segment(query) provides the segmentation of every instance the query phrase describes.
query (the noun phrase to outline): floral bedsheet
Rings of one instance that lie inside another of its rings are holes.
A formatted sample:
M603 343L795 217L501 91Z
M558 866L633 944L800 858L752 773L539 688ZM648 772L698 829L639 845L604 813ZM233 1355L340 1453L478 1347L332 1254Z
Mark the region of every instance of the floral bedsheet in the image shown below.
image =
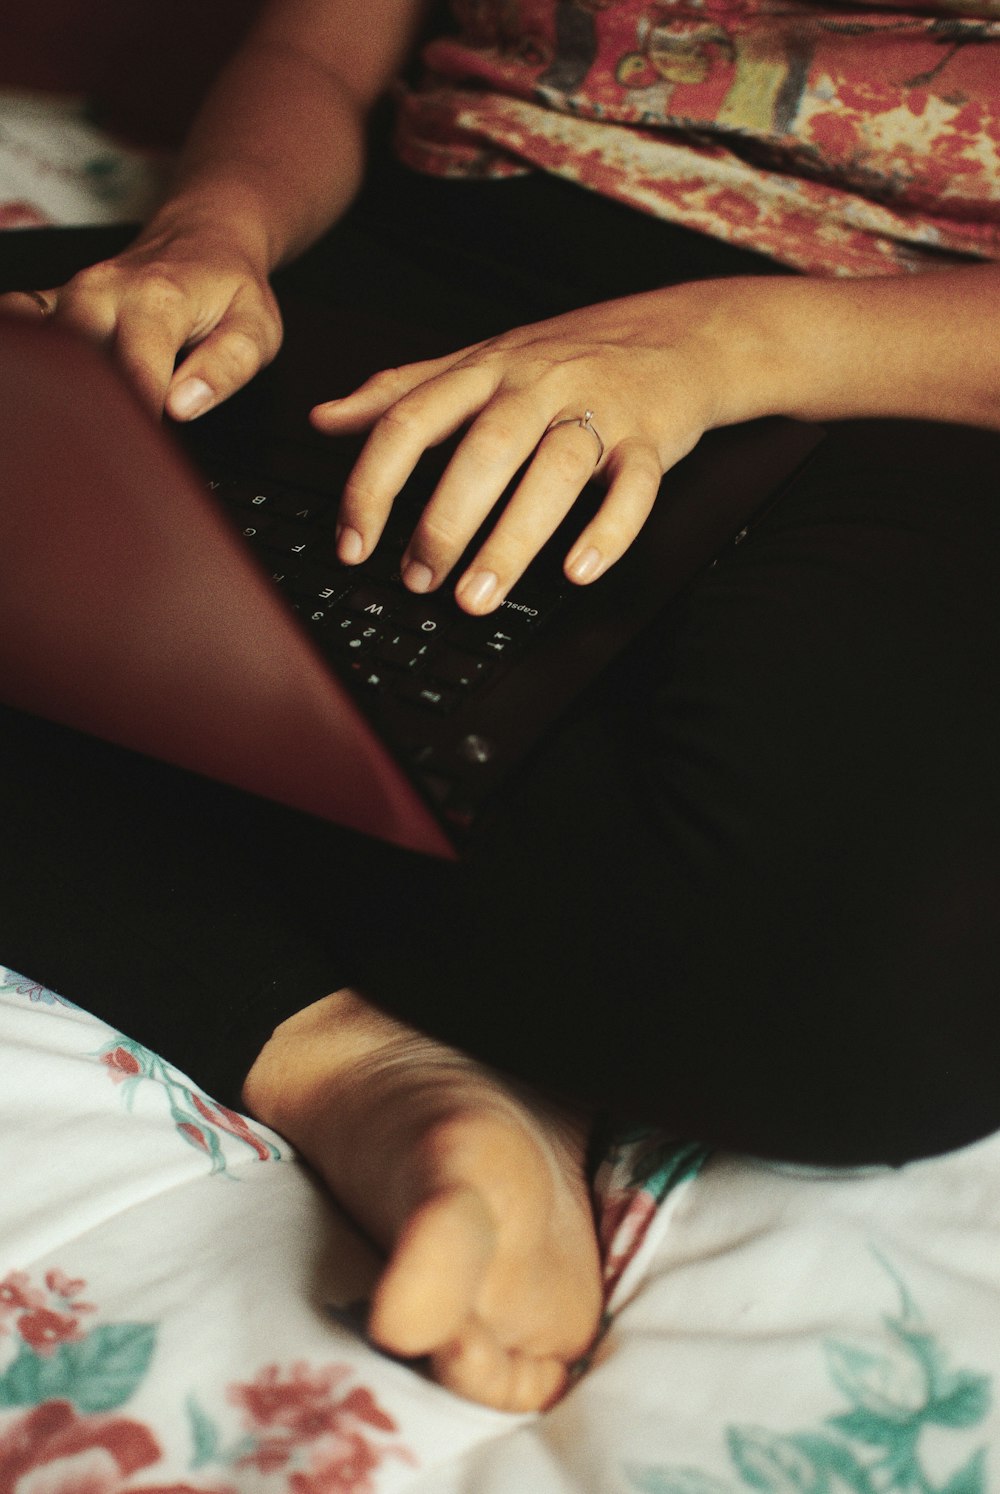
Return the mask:
M156 1056L30 980L0 969L0 1494L463 1494L985 1494L998 1480L1000 1341L1000 1138L902 1169L835 1172L776 1167L647 1134L617 1137L599 1173L599 1212L607 1274L607 1320L592 1362L560 1405L542 1416L507 1416L465 1403L368 1345L359 1326L377 1262L280 1137L215 1103Z

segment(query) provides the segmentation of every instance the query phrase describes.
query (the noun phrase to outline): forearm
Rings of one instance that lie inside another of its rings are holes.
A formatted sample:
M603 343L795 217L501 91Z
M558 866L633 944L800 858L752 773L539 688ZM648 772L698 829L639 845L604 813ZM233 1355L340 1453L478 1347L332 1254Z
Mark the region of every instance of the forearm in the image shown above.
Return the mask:
M377 15L360 24L346 5L320 5L314 0L272 0L242 48L221 75L199 115L183 153L172 189L147 231L148 235L179 229L223 233L268 272L306 247L344 211L357 189L363 173L366 118L371 105L385 89L406 56L422 6L397 0L380 23Z
M890 279L843 280L783 277L727 282L713 336L721 343L730 339L724 355L733 371L719 424L770 412L819 421L872 416L932 419L1000 429L1000 267L991 264Z
M175 184L156 221L158 227L203 224L235 237L244 249L268 272L306 246L345 209L360 181L363 159L363 116L353 100L310 66L308 70L290 53L263 58L256 51L240 54L208 102L182 160ZM295 101L293 108L281 109L282 95Z

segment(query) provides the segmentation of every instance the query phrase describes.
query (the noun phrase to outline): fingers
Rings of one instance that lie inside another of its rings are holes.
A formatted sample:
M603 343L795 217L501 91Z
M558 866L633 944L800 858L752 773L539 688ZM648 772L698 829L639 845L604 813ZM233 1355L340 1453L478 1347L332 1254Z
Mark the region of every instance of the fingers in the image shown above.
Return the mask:
M478 344L453 354L430 360L425 360L377 372L347 396L318 404L310 413L310 419L317 429L327 434L347 434L367 429L394 404L406 394L451 368L482 346Z
M250 305L238 300L178 368L171 378L165 400L166 412L176 420L191 420L212 408L244 386L264 366L274 358L281 345L282 331L280 317L274 304Z
M378 374L349 397L314 408L312 422L327 433L344 433L375 424L346 485L340 508L339 555L348 564L365 559L377 543L394 500L425 451L473 420L417 526L403 561L404 580L413 591L424 592L440 585L520 468L537 448L536 458L497 527L493 542L482 554L476 576L467 578L459 598L471 610L491 610L566 514L593 473L595 454L594 434L570 426L545 434L549 422L533 390L497 393L498 374L491 366L463 354Z
M689 451L709 424L712 406L697 381L685 380L672 322L654 350L635 331L625 308L615 303L516 331L453 356L380 374L343 400L316 407L312 422L328 433L371 431L344 491L337 552L347 564L365 560L381 536L392 503L427 448L468 426L413 532L403 560L403 579L412 591L431 591L448 577L489 520L490 532L456 582L456 599L466 611L480 615L494 610L563 522L595 473L609 486L606 498L571 546L563 564L567 578L578 585L594 582L623 555L650 514L664 472Z
M533 458L489 536L457 583L456 596L463 609L479 615L494 611L565 518L593 476L598 458L612 484L602 507L571 550L565 569L569 579L581 585L597 579L622 555L638 534L656 499L663 467L651 445L625 439L605 457L603 436L558 411L550 422L534 390L495 393L495 378L483 364L456 366L449 360L413 366L377 376L348 399L315 409L313 421L322 430L361 428L374 417L374 428L344 490L337 550L347 564L363 560L377 544L393 502L425 450L451 434L475 415L415 529L402 561L403 580L414 592L428 592L443 583L523 464Z
M574 424L541 432L535 456L489 536L457 584L455 597L466 610L480 615L496 608L573 506L595 471L593 438ZM415 534L410 547L415 550L424 541L424 529L436 503L447 501L448 472ZM506 482L521 462L506 463ZM475 522L462 537L466 545L479 525ZM464 543L448 558L453 563L460 556ZM479 523L488 511L488 506L478 514Z
M195 294L171 283L145 282L125 297L117 309L113 334L109 338L117 360L151 410L165 411L175 420L191 420L206 412L245 385L277 352L281 339L281 321L271 294L257 285L217 286L210 297L203 291ZM193 352L174 370L178 351L194 343Z
M190 334L191 314L185 300L176 295L161 295L154 300L147 294L141 306L125 304L115 319L114 330L103 339L111 345L117 361L146 404L158 415L162 410L173 374L176 354ZM91 325L91 335L95 335L97 328Z
M663 474L662 464L653 450L636 443L622 444L609 464L609 488L603 503L594 518L583 530L567 555L564 570L568 579L577 584L589 584L596 580L623 555L636 538L655 504Z
M378 542L393 501L426 450L451 435L490 398L495 382L487 370L478 365L449 369L450 359L430 364L414 365L375 376L348 398L313 410L313 424L329 433L362 429L375 420L370 436L346 484L341 500L338 552L348 564L365 558ZM429 577L425 585L413 585L414 590L428 590L433 582Z
M0 309L21 316L45 316L109 348L144 402L158 415L165 409L175 419L191 420L239 389L275 354L281 342L281 323L276 303L265 280L237 259L226 265L202 262L169 266L126 253L118 259L89 267L59 289L16 293L0 299ZM175 370L178 353L186 348L194 349Z
M30 290L13 292L0 296L0 312L30 320L50 316L55 308L55 292L49 291Z

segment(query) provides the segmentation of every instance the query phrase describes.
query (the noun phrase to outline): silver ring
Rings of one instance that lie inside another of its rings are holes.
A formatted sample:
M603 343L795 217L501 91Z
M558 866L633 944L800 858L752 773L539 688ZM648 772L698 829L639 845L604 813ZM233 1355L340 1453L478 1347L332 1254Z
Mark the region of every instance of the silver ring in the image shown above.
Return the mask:
M599 450L595 463L595 469L601 463L605 450L605 444L592 422L594 412L590 409L586 409L582 417L570 417L556 420L550 423L546 430L546 434L560 426L575 425L591 434L597 442Z
M43 293L37 290L26 290L21 293L32 299L38 306L43 316L49 316L54 312L55 306L46 297Z

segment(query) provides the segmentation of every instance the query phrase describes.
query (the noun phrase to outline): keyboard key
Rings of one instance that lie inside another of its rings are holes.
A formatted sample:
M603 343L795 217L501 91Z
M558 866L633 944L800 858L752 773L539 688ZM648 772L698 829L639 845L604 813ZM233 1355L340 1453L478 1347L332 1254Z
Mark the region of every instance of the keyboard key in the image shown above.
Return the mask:
M298 577L298 570L294 565L282 566L278 565L272 567L269 571L271 581L283 591L294 593Z
M242 510L249 508L259 509L272 509L274 505L273 495L266 491L260 491L253 485L236 481L222 481L214 490L219 498L230 507Z
M315 523L332 507L331 501L318 495L286 493L280 493L273 498L271 505L274 511L282 517L305 523Z
M450 620L443 610L440 602L426 601L419 597L408 594L402 601L394 619L399 628L429 637L441 634Z
M431 655L426 671L427 675L438 683L466 690L470 689L486 678L490 671L490 661L448 645L444 645Z
M444 713L452 709L459 699L459 695L457 691L415 678L406 678L397 689L400 698L423 706L436 712Z
M241 511L238 518L240 525L240 532L246 539L251 541L263 539L273 527L274 521L264 512L252 515L245 511Z
M449 642L455 647L483 657L498 657L512 651L516 643L513 633L505 626L498 626L493 618L484 619L466 618L449 632Z
M357 614L347 613L340 606L323 613L323 619L318 628L324 645L340 652L356 653L375 649L381 642L384 635L377 625L368 623Z
M386 620L399 608L400 602L399 592L375 586L368 583L363 583L352 588L345 600L345 606L372 618Z
M346 567L341 566L335 558L330 560L308 560L295 568L293 578L288 581L288 587L294 594L325 605L329 605L339 600L354 578Z
M322 536L306 527L278 521L267 533L267 547L280 553L292 555L305 555L320 551L325 542Z
M505 599L495 615L504 627L512 631L530 629L546 619L558 605L563 596L561 592L516 591Z
M378 645L376 650L377 656L382 663L398 670L410 670L425 659L428 653L428 645L422 642L418 635L389 632Z
M355 684L363 686L368 692L380 692L387 683L393 679L391 672L365 658L351 662L349 669L350 677Z

